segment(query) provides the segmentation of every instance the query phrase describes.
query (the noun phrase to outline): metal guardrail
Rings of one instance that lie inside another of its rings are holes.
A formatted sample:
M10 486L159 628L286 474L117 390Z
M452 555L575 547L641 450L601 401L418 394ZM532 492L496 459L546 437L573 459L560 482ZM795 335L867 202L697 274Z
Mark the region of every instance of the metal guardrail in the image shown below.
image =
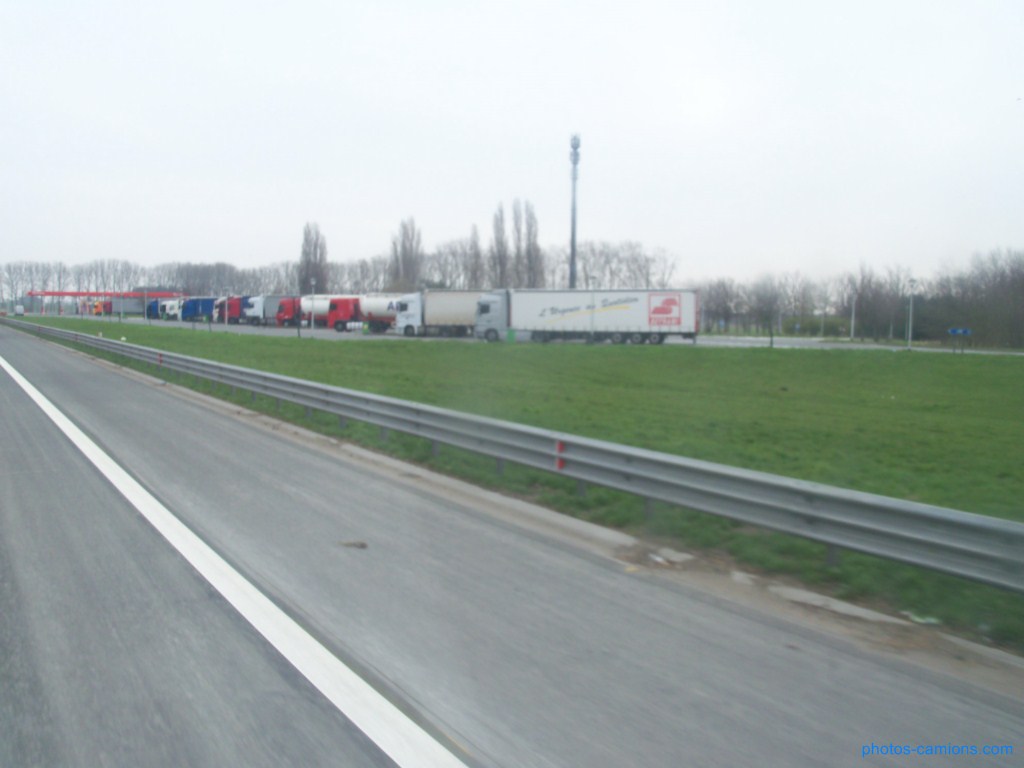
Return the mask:
M300 405L420 437L595 484L840 547L900 561L1018 591L1024 591L1024 524L970 513L726 466L487 418L156 350L103 338L6 319L19 328Z

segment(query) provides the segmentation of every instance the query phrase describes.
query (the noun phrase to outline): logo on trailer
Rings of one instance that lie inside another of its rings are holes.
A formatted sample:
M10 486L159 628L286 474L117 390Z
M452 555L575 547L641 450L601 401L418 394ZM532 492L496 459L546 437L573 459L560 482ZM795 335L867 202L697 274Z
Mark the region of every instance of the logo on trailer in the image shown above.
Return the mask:
M682 326L682 301L679 293L651 293L648 298L649 326Z

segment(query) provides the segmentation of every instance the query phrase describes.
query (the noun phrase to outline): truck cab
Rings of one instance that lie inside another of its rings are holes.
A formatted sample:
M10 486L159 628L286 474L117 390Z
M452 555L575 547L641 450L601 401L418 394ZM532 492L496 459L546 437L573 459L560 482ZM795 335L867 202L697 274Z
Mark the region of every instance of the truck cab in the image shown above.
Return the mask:
M298 326L301 321L301 300L297 297L288 297L280 300L275 318L277 327L286 326Z
M169 299L161 302L160 307L161 317L166 320L178 320L183 302L182 299Z
M422 303L421 294L415 293L402 296L396 304L396 318L395 325L396 329L408 337L419 336L422 319Z
M508 313L508 291L494 291L481 296L477 303L476 319L474 329L474 334L477 338L484 339L490 342L495 342L505 336L509 328Z
M250 325L258 325L264 322L264 307L265 297L261 295L250 297L245 301L241 311L243 321Z
M333 327L335 331L342 332L349 330L351 324L359 322L360 310L358 296L338 297L330 299L328 306L327 327Z

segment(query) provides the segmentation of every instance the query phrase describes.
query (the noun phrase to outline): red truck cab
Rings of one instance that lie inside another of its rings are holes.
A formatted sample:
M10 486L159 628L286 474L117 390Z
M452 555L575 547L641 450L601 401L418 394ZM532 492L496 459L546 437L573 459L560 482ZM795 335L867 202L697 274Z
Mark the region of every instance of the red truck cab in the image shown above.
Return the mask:
M332 327L339 332L346 331L350 322L360 322L360 308L358 296L330 299L327 320L327 326Z
M289 297L281 300L275 317L277 327L288 326L297 326L301 321L301 306L299 297Z

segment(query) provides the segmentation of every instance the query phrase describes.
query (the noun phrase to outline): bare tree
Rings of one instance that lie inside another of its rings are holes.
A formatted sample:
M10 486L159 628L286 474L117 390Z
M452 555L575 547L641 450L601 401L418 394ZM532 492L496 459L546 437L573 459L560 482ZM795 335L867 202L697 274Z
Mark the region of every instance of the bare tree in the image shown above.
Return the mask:
M256 274L255 280L258 287L253 290L250 295L271 294L287 294L295 289L298 284L297 278L289 277L298 270L294 262L279 262L279 263L258 268L255 270Z
M710 326L721 331L728 332L737 313L737 304L739 296L739 290L735 282L730 279L719 279L704 285L701 292L701 303L706 317Z
M398 291L410 291L415 289L419 286L424 258L421 241L421 234L416 227L414 219L410 218L401 222L399 233L393 237L390 276L390 289Z
M26 262L15 262L5 264L4 274L8 288L8 295L12 304L22 302L24 298L24 294L29 281L28 266Z
M314 283L326 291L328 287L327 260L327 249L326 240L316 223L307 223L304 228L302 245L298 269L298 286L300 294L308 294L314 292L312 287Z
M425 286L433 288L446 288L455 290L463 288L465 284L463 269L465 260L463 254L466 248L466 241L456 240L440 244L425 260L421 281Z
M518 198L513 201L512 211L513 217L512 237L513 241L511 277L512 281L512 287L520 288L525 286L527 281L526 275L527 271L524 247L523 216L522 206Z
M532 203L526 202L524 211L525 219L525 287L530 288L541 288L545 287L544 255L538 243L539 236L537 219Z
M466 287L470 289L479 290L484 288L486 283L486 271L477 226L472 227L470 238L464 255L465 259L464 270L466 277Z
M985 256L975 254L969 270L958 273L940 275L931 289L931 296L915 306L914 336L927 338L945 338L949 327L971 328L973 342L1000 347L1024 347L1024 251L996 251Z
M831 304L833 297L834 285L834 281L830 279L823 279L818 282L814 288L814 293L816 305L820 316L820 328L819 335L824 338L826 331L826 316L831 308Z
M750 290L750 310L753 317L761 328L768 330L770 338L770 346L773 348L776 323L781 309L783 291L779 280L771 275L764 275L754 282Z
M489 252L489 270L492 286L496 288L514 287L511 283L512 278L509 261L509 252L505 227L505 219L503 206L499 204L498 208L493 217L493 237Z
M544 264L544 278L546 287L557 288L563 288L568 286L568 269L569 253L568 248L560 245L548 248Z

